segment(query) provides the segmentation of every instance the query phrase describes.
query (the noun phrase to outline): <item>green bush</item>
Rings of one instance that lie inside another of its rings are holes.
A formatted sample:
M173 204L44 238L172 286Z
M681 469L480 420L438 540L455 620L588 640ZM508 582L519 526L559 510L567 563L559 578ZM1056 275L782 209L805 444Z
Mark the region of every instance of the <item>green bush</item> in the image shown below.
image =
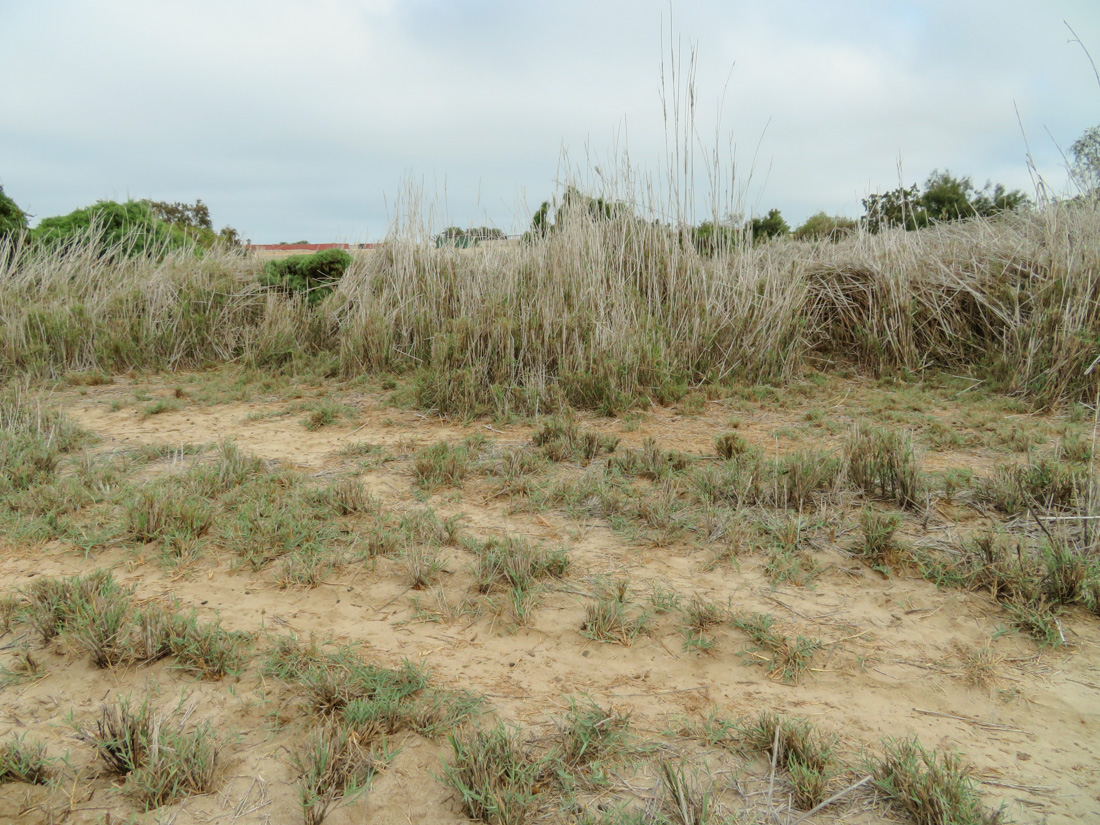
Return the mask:
M10 235L17 235L27 228L27 216L10 197L5 194L1 185L0 188L0 242Z
M182 231L158 219L147 202L130 200L124 203L100 201L91 206L73 211L67 215L44 218L31 233L32 243L50 246L82 246L92 238L104 256L115 257L155 256L171 249L192 245Z
M330 293L353 262L350 254L341 249L328 249L309 255L293 256L268 262L261 277L261 284L268 288L278 290L290 295L305 294L310 305L316 305Z
M831 216L822 211L811 216L793 232L795 238L801 240L827 240L831 242L837 242L842 238L858 230L858 221L841 216Z

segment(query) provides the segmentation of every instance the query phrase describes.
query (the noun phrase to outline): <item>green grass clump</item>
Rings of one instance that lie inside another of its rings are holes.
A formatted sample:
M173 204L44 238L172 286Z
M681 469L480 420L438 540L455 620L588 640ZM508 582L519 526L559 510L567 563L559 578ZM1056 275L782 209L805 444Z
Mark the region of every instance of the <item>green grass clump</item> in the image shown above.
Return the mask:
M6 742L0 743L0 783L17 782L42 785L47 783L54 774L54 761L47 757L45 745L41 743L28 743L25 734L21 736L13 734Z
M480 436L471 436L456 444L438 442L418 452L414 462L414 477L421 489L432 490L443 486L460 487L483 446L485 439Z
M666 451L659 448L655 439L646 437L641 448L635 449L621 450L613 456L608 465L610 469L627 476L636 476L654 481L660 481L685 471L691 467L693 460L690 456L676 451Z
M1045 512L1069 508L1077 503L1078 491L1082 489L1085 482L1084 473L1080 466L1064 461L1055 455L1029 456L1027 463L1021 465L1012 463L998 465L995 469L993 478L984 481L979 487L980 498L998 510L1009 515L1015 515L1028 512L1032 508Z
M471 819L491 825L523 825L531 821L538 793L538 786L548 767L547 762L533 757L521 743L515 730L500 724L488 730L471 729L449 736L452 753L450 761L445 764L443 781L458 792L464 813Z
M569 460L587 463L605 453L614 453L619 441L617 437L582 428L571 420L553 417L544 422L531 438L533 442L549 460L556 462Z
M649 614L643 610L634 609L629 580L624 578L611 581L598 581L595 588L595 600L586 605L585 616L581 626L581 634L596 641L616 643L626 646L633 644L649 627Z
M129 698L119 698L116 704L103 706L100 717L94 726L77 730L78 737L94 747L108 771L124 778L123 791L147 810L170 804L191 795L208 793L214 790L220 773L222 745L210 723L202 723L188 731L184 730L181 709L166 713L157 713L146 694L138 703Z
M900 507L915 509L923 505L926 485L921 468L921 464L909 433L861 423L849 434L845 447L845 457L848 479L858 489L868 495L892 500Z
M926 750L917 739L886 739L883 757L871 765L875 786L886 795L898 809L919 825L992 825L1002 821L1000 812L991 812L983 807L968 768L957 755Z
M540 593L540 583L548 579L564 577L568 569L569 561L565 548L547 550L516 537L506 537L502 539L491 539L485 542L467 541L465 547L478 555L474 571L477 590L487 595L502 590L508 594L508 602L515 621L521 626L527 626L531 608Z
M836 771L835 749L837 736L824 736L805 719L785 717L766 710L753 720L738 727L739 736L746 747L758 753L775 757L777 765L785 767L794 789L793 800L796 807L802 810L811 809L826 799L829 783Z
M360 733L347 727L331 724L326 724L314 729L306 743L293 754L293 762L300 775L298 781L299 799L306 825L320 825L336 802L343 798L349 798L366 790L372 777L387 760L384 740Z
M770 615L755 613L735 613L729 621L733 626L749 635L754 644L746 652L751 662L768 666L770 678L780 678L786 683L796 683L809 671L814 657L821 647L821 641L815 638L799 636L791 637L778 631L773 627L774 621Z

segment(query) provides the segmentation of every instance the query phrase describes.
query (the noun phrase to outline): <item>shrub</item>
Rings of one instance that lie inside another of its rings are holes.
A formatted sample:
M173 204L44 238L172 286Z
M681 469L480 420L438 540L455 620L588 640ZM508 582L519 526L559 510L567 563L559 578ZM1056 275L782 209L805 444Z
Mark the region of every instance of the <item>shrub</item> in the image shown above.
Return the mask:
M1 185L0 188L0 242L12 235L17 236L27 228L27 216L10 197L5 194Z
M111 258L146 256L159 257L169 250L192 245L181 231L157 219L147 202L130 200L124 203L100 201L91 206L76 210L67 215L44 218L31 233L31 240L36 244L53 247L76 248L90 244L97 247L100 255Z
M859 226L858 221L840 216L829 216L823 211L813 215L794 231L794 238L801 240L827 240L835 243L847 235L857 231Z
M260 279L262 286L291 295L304 294L310 306L320 303L335 287L352 263L351 254L339 249L328 249L309 255L293 256L268 262Z

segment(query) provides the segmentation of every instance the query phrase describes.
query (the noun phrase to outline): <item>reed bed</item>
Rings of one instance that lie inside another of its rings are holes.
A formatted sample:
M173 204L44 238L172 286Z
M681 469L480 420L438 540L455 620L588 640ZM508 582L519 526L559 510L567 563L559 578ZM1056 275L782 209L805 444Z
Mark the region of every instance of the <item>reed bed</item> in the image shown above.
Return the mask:
M1100 388L1100 211L1064 202L1023 214L943 225L918 232L857 233L837 243L785 241L737 245L710 257L695 250L689 232L618 209L609 217L578 208L560 213L555 230L542 237L466 250L437 246L416 208L397 219L382 249L358 256L335 293L315 308L260 287L260 264L245 253L169 251L132 258L102 254L94 236L64 249L0 248L0 374L60 375L68 371L197 368L224 361L269 368L318 367L329 374L410 373L419 404L456 414L577 407L616 412L637 403L676 401L688 388L722 381L780 381L810 366L849 365L874 374L946 369L1044 404L1095 398Z

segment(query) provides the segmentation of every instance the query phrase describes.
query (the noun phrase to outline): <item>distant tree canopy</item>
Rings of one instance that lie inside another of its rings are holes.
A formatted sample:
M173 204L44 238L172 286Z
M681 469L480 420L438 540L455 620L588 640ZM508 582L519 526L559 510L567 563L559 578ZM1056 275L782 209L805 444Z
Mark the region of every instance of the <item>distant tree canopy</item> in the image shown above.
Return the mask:
M750 225L751 231L755 242L780 237L785 237L790 234L790 227L783 218L779 209L772 208L764 218L752 218Z
M633 215L633 210L628 203L616 201L608 201L600 197L593 197L586 195L574 186L567 186L559 203L555 204L551 201L544 201L533 216L530 229L524 237L543 237L557 230L563 221L573 215L586 215L592 219L605 220Z
M157 219L180 229L189 238L203 248L210 248L219 243L231 246L239 246L241 242L239 231L228 225L215 233L208 206L200 198L195 203L175 202L145 201Z
M795 238L801 240L826 240L835 242L858 229L859 224L856 220L840 216L831 216L822 211L811 216L792 233Z
M101 247L105 254L128 256L172 249L190 245L182 230L158 219L146 201L130 201L124 203L100 201L91 206L76 210L67 215L44 218L30 233L31 241L36 244L49 245L64 245L86 238L93 229L97 232Z
M449 245L459 248L465 248L473 246L482 241L493 241L506 239L507 235L500 229L493 227L473 227L464 229L456 226L451 226L435 237L435 242L437 247Z
M883 194L873 194L862 201L865 211L863 222L870 231L875 232L888 227L903 227L908 230L920 229L932 224L977 217L992 217L998 214L1025 208L1030 202L1026 195L1018 190L1008 191L1004 185L988 183L980 190L975 187L970 177L955 177L948 171L934 170L925 182L923 191L915 184L908 188L901 187Z
M28 224L26 213L18 207L14 200L5 194L1 185L0 188L0 242L11 235L16 235L26 229Z
M1073 161L1070 166L1071 177L1084 194L1100 199L1100 125L1089 128L1071 147Z
M121 203L105 200L65 215L45 218L29 234L34 244L63 245L87 237L94 227L104 252L113 255L130 256L187 247L210 248L218 244L239 245L240 239L238 231L227 226L217 233L213 231L208 208L200 199L193 204L160 202L148 200L132 200Z

